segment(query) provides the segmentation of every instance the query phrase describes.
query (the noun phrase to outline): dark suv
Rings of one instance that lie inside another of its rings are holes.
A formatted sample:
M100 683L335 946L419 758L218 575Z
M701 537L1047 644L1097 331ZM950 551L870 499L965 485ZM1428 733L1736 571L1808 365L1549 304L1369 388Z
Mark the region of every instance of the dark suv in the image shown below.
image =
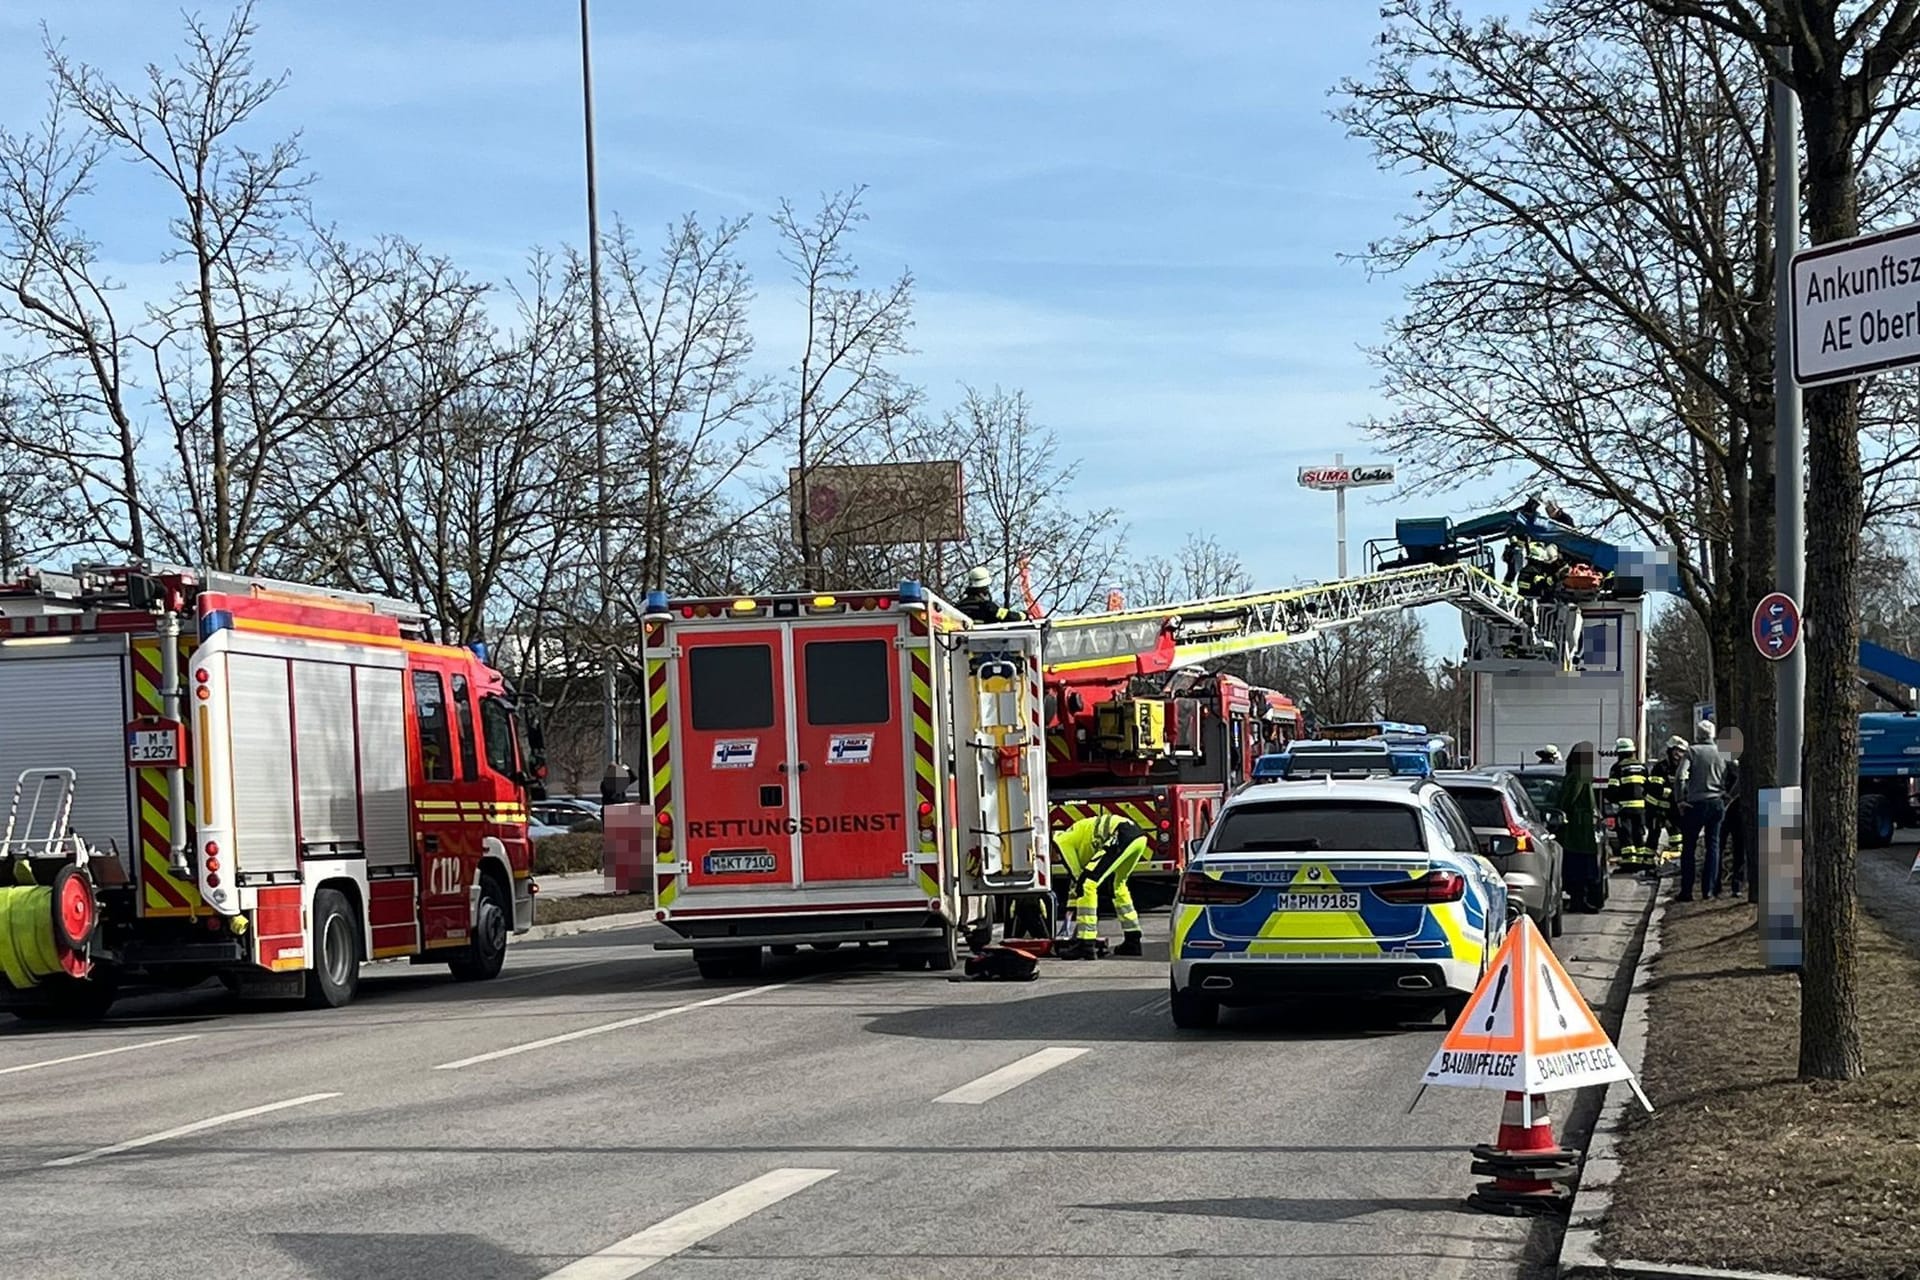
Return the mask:
M1527 913L1545 934L1559 936L1563 923L1564 862L1556 832L1562 816L1555 810L1537 805L1513 774L1503 770L1439 771L1433 777L1453 798L1468 819L1481 852L1499 869L1511 893L1523 902Z

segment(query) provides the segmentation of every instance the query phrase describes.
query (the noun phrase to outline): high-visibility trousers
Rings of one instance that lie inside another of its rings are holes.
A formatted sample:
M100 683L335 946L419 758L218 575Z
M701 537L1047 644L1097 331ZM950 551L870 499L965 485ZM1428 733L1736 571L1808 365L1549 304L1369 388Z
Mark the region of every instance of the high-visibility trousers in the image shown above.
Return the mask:
M1076 889L1067 902L1074 919L1074 938L1090 941L1098 937L1098 901L1101 884L1112 881L1111 894L1116 914L1125 933L1141 932L1139 917L1128 886L1128 879L1147 849L1146 838L1138 838L1120 851L1103 851L1084 869L1069 865L1069 869L1079 877Z
M1643 804L1629 803L1619 807L1616 814L1618 839L1621 858L1625 861L1636 862L1651 860L1652 854L1648 844L1649 838L1645 808Z

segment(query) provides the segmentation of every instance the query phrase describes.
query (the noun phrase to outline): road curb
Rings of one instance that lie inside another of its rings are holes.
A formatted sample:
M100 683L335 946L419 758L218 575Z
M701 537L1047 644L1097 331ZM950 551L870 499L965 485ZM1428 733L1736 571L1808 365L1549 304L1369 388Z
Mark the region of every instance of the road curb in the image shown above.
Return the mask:
M1640 1105L1625 1081L1609 1084L1587 1150L1560 1250L1558 1276L1562 1279L1638 1275L1685 1275L1686 1271L1625 1271L1610 1263L1599 1253L1601 1231L1611 1206L1611 1187L1619 1175L1618 1138L1624 1130L1629 1110ZM1616 1048L1637 1078L1645 1057L1648 1022L1648 996L1652 967L1662 949L1663 928L1667 905L1663 880L1654 885L1655 904L1650 915L1621 1022Z
M652 924L656 923L651 907L644 910L533 926L526 933L515 935L515 942L528 942Z

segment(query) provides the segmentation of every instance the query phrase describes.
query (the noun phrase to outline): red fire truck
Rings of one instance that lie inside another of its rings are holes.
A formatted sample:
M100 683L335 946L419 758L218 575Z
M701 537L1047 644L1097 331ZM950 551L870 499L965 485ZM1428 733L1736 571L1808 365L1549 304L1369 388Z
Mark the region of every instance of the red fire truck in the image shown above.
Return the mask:
M1238 677L1195 668L1140 675L1116 674L1110 670L1049 670L1046 686L1053 712L1048 735L1048 765L1051 818L1056 830L1102 812L1114 812L1153 834L1153 847L1134 874L1137 897L1149 904L1168 898L1190 843L1204 834L1225 797L1245 782L1258 755L1300 735L1303 723L1299 709L1281 693L1253 687Z
M0 589L0 779L15 795L0 855L6 893L54 887L55 945L48 947L35 912L0 912L0 950L15 957L0 975L0 1006L26 1013L102 1013L124 983L188 986L216 975L243 995L303 995L316 1006L343 1006L356 995L361 961L402 957L449 965L457 979L488 979L499 973L508 935L532 926L527 791L540 767L504 679L474 650L426 642L423 618L404 602L230 575L83 567L71 574L39 573ZM20 959L35 952L59 955L58 973Z
M766 950L883 943L904 967L953 968L961 939L984 946L1007 898L1048 891L1040 626L1027 624L975 632L964 615L915 582L894 590L679 600L651 592L645 622L657 918L679 936L659 948L690 951L703 977L737 977L756 971Z

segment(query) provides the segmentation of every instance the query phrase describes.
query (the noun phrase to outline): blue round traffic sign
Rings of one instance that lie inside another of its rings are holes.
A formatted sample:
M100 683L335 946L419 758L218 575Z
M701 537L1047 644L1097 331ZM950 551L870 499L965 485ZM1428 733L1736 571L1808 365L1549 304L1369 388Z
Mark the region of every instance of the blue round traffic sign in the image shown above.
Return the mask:
M1784 659L1794 651L1800 638L1802 618L1799 605L1786 593L1775 591L1763 597L1755 608L1752 621L1752 632L1755 645L1762 656L1772 660Z

